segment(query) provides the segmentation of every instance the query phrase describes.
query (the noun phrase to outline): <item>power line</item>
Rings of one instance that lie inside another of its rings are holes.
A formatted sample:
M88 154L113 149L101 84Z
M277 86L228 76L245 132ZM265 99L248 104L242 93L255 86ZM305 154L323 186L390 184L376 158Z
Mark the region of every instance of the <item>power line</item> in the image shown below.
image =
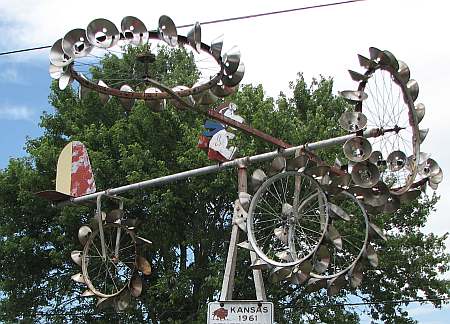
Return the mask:
M368 1L366 0L348 0L346 1L336 2L324 4L308 6L304 7L275 11L264 13L254 14L229 18L220 19L202 22L199 23L202 25L220 23L248 19L261 17L266 16L279 14L305 10L321 8L340 5L352 3L357 2ZM45 45L47 46L42 46L23 49L9 51L0 53L0 56L32 51L51 48L53 45ZM183 28L193 26L193 24L187 24L183 25L177 26L177 28Z
M432 298L424 299L416 298L418 299L396 300L373 301L350 303L340 303L318 304L308 306L314 308L319 308L317 307L326 308L348 306L380 305L378 304L399 304L420 303L440 301L445 301L450 300L450 297L444 297L442 298ZM35 316L45 317L60 316L90 316L113 315L119 315L120 313L113 312L97 313L86 313L64 312L37 312L32 315ZM188 313L191 311L175 311L170 313ZM140 314L149 314L149 311L144 311ZM5 312L2 316L6 316ZM285 309L291 308L290 306Z

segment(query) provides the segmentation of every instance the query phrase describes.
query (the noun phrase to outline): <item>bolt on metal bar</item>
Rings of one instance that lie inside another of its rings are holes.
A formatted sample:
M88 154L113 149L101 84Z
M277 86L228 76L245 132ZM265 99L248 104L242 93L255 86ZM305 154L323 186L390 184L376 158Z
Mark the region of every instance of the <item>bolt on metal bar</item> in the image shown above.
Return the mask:
M161 177L119 187L74 198L57 204L60 208L71 203L76 204L95 199L100 195L106 194L111 195L117 195L132 190L141 189L149 187L156 187L188 178L198 176L219 172L225 169L235 167L243 164L249 164L267 161L279 156L287 156L294 155L296 150L314 150L324 148L343 143L357 134L351 134L323 140L291 147L286 149L282 149L247 157L240 158L215 165L207 166L174 174ZM371 129L364 132L363 137L376 137L381 135L380 129Z

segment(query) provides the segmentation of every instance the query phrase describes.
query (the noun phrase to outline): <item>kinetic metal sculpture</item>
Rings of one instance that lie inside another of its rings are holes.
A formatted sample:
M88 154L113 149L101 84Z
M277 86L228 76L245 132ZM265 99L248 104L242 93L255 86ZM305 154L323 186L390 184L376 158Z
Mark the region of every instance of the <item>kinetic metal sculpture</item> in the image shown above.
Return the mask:
M95 184L82 191L61 190L39 193L44 197L55 202L68 201L76 203L97 198L97 212L92 224L80 227L79 238L84 250L72 252L72 258L83 270L72 279L87 285L88 289L83 295L99 297L98 305L113 305L120 311L127 307L130 296L139 296L143 288L139 273L150 274L150 263L139 255L140 247L152 243L136 234L136 221L123 218L123 203L118 194L132 189L160 185L193 176L215 172L231 167L239 167L239 196L235 203L232 236L221 300L231 299L236 246L250 250L256 283L260 270L269 270L274 281L287 281L294 285L304 284L309 292L326 287L329 295L334 295L347 284L357 288L362 282L364 268L368 265L376 267L379 261L371 241L386 238L381 229L371 222L371 217L378 213L397 211L401 203L417 198L426 183L434 190L442 180L442 171L436 162L419 149L428 131L417 127L425 114L424 105L416 102L419 90L417 81L410 79L409 67L388 51L370 48L370 58L358 55L361 66L367 70L363 73L349 71L351 76L359 85L356 91L346 90L339 94L355 107L341 116L339 123L350 135L294 147L248 126L236 112L236 106L226 103L215 109L205 108L236 91L245 71L236 46L222 55L222 37L207 45L201 41L201 27L197 22L185 37L178 35L175 25L169 17L161 16L157 31L149 31L141 21L134 17L125 17L121 23L121 32L107 19L95 19L84 29L72 30L54 44L50 54L50 75L59 80L60 89L64 89L73 79L80 83L80 98L84 97L87 91L96 91L104 103L112 96L118 97L126 110L131 110L136 99L144 100L151 110L160 111L165 108L165 100L170 100L177 109L190 109L206 115L205 131L200 137L198 147L207 151L209 158L223 163L95 193ZM191 86L183 85L169 87L152 78L149 68L155 59L149 41L190 48L193 54L203 57L215 66L212 73ZM85 77L79 69L93 52L102 50L113 54L112 48L122 46L147 46L136 62L142 65L142 76L133 71L114 84L111 80L97 80ZM236 148L226 146L234 135L226 130L227 125L263 139L283 149L235 160ZM312 150L343 143L344 154L349 160L347 165L337 160L335 165L326 165ZM248 193L245 168L248 164L272 160L269 170L256 169L251 176L252 194ZM119 206L106 213L102 210L102 198L115 200ZM248 239L238 243L238 228L247 233ZM257 299L265 299L260 275ZM98 275L99 271L106 274L103 281ZM58 163L58 171L68 165Z

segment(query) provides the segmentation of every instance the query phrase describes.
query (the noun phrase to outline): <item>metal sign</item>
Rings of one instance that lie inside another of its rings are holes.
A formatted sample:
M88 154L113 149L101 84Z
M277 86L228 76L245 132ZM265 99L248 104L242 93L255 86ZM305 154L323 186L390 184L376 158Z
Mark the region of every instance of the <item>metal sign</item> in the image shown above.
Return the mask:
M262 324L272 324L274 320L273 317L273 303L269 302L249 301L225 301L221 302L210 302L208 305L208 311L207 324L239 324L243 323Z

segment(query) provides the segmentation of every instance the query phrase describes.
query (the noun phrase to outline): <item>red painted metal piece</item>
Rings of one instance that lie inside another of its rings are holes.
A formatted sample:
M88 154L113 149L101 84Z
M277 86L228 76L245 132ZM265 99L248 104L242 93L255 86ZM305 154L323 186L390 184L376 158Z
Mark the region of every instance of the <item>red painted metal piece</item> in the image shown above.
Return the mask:
M96 189L94 177L90 163L87 151L84 145L80 142L73 142L72 149L72 155L71 178L71 196L76 197L82 196L87 194L94 193Z

